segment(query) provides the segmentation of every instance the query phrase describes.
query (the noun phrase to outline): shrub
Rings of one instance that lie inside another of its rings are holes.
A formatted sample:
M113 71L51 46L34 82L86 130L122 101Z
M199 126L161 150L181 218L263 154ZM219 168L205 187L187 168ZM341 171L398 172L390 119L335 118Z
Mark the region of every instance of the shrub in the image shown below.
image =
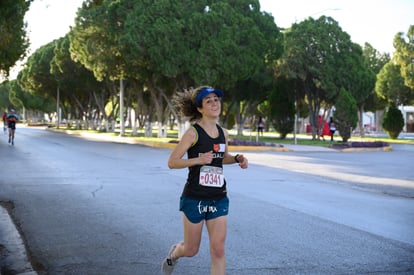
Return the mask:
M278 84L278 88L269 95L270 115L269 113L270 120L272 125L279 134L281 139L285 139L288 134L293 132L294 128L294 124L295 110L294 99L292 96L293 93L289 87L289 81L285 80L280 80L280 83Z
M391 139L397 139L403 128L404 124L404 120L403 116L401 112L398 108L394 106L390 106L389 110L385 113L384 118L382 125L383 128L388 134Z

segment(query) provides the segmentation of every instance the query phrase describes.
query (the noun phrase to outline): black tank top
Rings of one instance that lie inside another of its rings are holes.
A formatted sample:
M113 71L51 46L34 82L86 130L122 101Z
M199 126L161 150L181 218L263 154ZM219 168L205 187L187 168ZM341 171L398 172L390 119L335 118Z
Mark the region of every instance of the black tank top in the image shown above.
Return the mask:
M219 134L217 138L213 138L208 135L200 125L194 124L193 126L197 132L197 139L194 145L188 149L187 153L188 159L197 157L201 154L206 152L213 151L214 156L211 164L207 165L222 168L222 163L226 145L224 132L218 124L217 127ZM195 166L189 167L188 177L182 195L184 197L200 200L218 200L224 198L227 194L225 178L223 180L225 184L221 187L208 187L200 184L200 171L201 165L197 165Z

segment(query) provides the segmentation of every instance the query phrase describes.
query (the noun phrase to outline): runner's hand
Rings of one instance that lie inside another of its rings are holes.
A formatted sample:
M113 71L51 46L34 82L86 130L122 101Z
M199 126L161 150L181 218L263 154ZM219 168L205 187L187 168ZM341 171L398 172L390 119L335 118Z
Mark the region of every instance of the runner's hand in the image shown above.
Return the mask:
M246 157L245 158L243 154L239 154L237 157L238 163L239 161L238 165L243 169L249 168L248 167L248 161Z
M208 152L207 152L203 154L199 157L200 161L201 166L202 165L206 164L210 164L212 162L213 158L213 153L214 152L210 151Z

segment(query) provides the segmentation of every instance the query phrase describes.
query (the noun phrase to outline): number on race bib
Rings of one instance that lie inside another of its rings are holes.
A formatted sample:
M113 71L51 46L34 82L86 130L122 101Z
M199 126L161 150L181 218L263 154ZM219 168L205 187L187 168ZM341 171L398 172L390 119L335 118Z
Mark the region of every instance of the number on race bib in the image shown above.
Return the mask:
M224 184L224 179L223 170L221 167L207 166L202 166L200 169L200 173L199 184L208 187L222 187Z

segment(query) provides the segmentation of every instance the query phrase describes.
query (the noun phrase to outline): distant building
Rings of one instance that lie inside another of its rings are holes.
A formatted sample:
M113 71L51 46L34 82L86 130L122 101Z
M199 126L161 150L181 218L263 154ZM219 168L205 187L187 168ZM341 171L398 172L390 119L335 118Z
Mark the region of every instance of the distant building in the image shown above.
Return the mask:
M405 121L403 131L406 132L410 132L410 133L414 132L414 106L402 106L398 108L401 110L404 120L404 123Z
M368 132L381 132L383 131L382 127L382 123L385 112L385 111L381 110L374 113L370 112L368 112L364 113L363 122L364 127L367 133ZM400 106L399 109L402 113L403 114L404 122L403 132L413 133L414 131L414 106Z
M381 110L374 113L372 112L365 112L363 116L363 124L365 133L379 133L383 132L382 124L385 112L385 110ZM403 132L408 133L414 133L414 106L400 106L399 109L403 114L404 122ZM309 122L309 118L298 118L297 129L297 133L311 133L311 127ZM333 116L333 112L329 111L329 117ZM355 131L357 132L360 130L356 127Z

